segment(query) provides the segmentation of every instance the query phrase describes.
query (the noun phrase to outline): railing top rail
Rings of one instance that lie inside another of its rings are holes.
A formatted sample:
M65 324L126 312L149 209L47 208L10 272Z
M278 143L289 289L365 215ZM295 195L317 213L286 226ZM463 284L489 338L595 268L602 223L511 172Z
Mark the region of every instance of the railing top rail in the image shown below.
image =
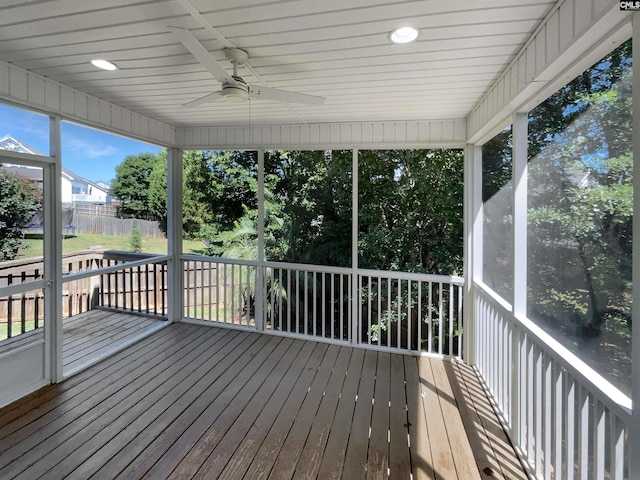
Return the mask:
M181 260L186 261L190 261L214 263L231 264L253 266L257 266L258 262L255 260L233 259L233 258L220 257L195 255L181 255Z
M631 416L632 408L632 402L630 398L614 386L587 364L532 321L528 319L512 314L510 310L503 308L503 313L509 318L513 319L518 328L534 339L541 348L557 362L581 384L597 397L597 399L621 419L627 419ZM494 300L491 290L481 283L475 282L478 291ZM497 306L502 307L501 302L492 301Z
M284 262L268 261L264 263L267 267L294 270L299 270L312 272L325 273L350 274L354 271L351 268L322 265L305 264Z
M27 282L13 285L5 287L0 287L0 298L11 297L11 296L34 291L41 290L46 287L46 280L37 280L35 281Z
M464 278L457 276L440 275L421 273L414 273L395 271L382 270L362 269L358 269L358 274L364 276L380 277L383 278L409 280L416 280L440 283L450 283L460 285L464 285Z
M68 274L63 276L63 282L73 281L113 272L150 264L160 264L165 263L172 257L168 255L161 255L139 260L128 262L106 267L102 267L97 269L75 273Z

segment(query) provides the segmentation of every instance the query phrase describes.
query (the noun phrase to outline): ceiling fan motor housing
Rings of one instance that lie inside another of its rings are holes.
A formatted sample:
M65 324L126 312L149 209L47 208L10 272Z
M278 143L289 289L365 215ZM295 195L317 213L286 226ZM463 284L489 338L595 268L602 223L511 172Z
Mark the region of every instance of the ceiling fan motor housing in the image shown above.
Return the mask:
M226 101L232 103L243 103L247 101L249 97L248 86L242 78L238 76L232 76L237 83L237 85L233 85L225 82L222 86L222 93Z

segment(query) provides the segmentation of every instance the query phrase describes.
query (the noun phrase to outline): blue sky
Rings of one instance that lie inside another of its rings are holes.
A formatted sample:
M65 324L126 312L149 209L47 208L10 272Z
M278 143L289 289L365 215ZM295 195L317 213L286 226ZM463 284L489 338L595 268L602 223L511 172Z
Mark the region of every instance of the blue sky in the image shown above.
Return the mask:
M62 158L64 167L85 178L94 182L102 181L109 182L115 175L115 167L128 155L134 155L144 152L159 153L161 147L114 135L67 122L63 122L62 129ZM45 154L49 155L49 122L48 117L23 110L0 104L0 138L9 135L35 148Z

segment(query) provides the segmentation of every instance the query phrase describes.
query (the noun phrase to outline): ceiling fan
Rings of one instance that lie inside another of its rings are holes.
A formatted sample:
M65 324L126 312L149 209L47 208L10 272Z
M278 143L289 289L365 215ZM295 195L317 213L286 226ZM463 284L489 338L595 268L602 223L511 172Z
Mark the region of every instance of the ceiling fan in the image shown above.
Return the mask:
M211 55L201 43L186 29L168 26L169 29L184 46L209 72L217 80L222 84L221 90L184 104L183 107L192 107L222 99L232 103L243 103L251 99L273 100L288 103L299 103L313 105L318 105L324 102L324 97L315 96L277 89L259 85L248 85L238 74L238 66L247 62L248 56L246 51L236 48L225 48L225 56L233 66L233 74L229 75L226 71Z

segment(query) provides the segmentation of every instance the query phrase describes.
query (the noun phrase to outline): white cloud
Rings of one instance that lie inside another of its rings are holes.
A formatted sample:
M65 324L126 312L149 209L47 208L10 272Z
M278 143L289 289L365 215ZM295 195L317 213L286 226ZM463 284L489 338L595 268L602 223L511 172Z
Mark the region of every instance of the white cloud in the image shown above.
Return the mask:
M72 136L67 134L63 139L63 149L73 151L73 156L77 158L79 157L83 157L87 159L95 159L108 157L120 159L121 154L118 148L101 142L93 142Z

